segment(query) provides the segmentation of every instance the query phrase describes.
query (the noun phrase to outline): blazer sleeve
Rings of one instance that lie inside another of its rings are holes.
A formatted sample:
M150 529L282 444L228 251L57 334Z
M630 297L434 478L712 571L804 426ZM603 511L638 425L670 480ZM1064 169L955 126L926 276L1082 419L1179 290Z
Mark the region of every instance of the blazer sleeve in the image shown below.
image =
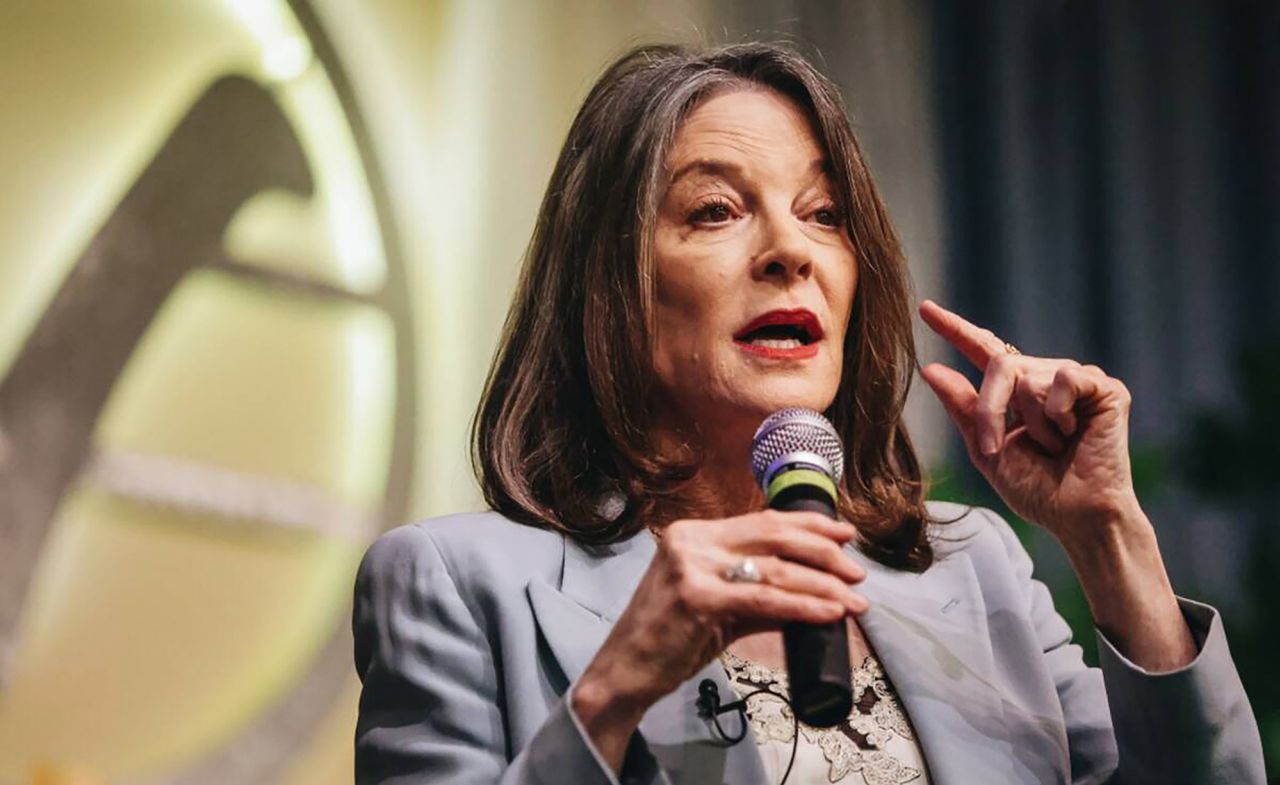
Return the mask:
M1025 586L1029 613L1059 695L1066 724L1074 784L1143 785L1266 785L1262 747L1256 722L1229 650L1220 616L1213 607L1182 598L1177 599L1197 645L1197 655L1190 664L1173 672L1150 673L1127 660L1096 627L1101 669L1086 667L1080 646L1071 643L1071 629L1055 609L1046 585L1032 578L1032 561L1009 525L995 513L986 511L1002 538L1020 585Z
M596 785L619 785L619 780L597 752L569 707L572 687L556 705L530 743L511 759L499 686L500 678L488 638L460 594L430 534L408 525L382 535L368 550L358 570L354 593L353 624L356 669L362 683L355 740L355 781L357 785L420 785L427 783L501 783L505 785L557 785L568 782ZM647 780L635 759L651 757L630 749L623 772Z

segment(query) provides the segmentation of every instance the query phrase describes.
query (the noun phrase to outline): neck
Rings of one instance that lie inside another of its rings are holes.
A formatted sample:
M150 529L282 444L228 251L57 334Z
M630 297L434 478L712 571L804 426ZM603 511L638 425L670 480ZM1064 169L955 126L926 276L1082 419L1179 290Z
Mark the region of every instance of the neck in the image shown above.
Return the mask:
M754 427L727 432L702 433L695 442L682 431L664 431L658 441L660 451L693 449L701 458L696 475L672 506L674 515L661 515L663 525L675 517L694 517L706 519L726 518L761 510L764 506L763 493L756 484L750 468L750 450Z
M750 469L750 446L749 441L746 448L729 454L722 452L710 453L705 456L693 485L707 502L707 515L719 518L736 516L760 510L764 505L763 494L755 482Z

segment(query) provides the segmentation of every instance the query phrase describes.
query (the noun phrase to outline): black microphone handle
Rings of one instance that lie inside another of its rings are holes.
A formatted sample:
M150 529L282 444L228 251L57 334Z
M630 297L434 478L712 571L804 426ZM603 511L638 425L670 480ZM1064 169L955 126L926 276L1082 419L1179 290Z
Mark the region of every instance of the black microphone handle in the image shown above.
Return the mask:
M851 670L848 646L848 630L846 618L842 617L839 621L828 624L814 625L795 622L784 623L782 628L793 711L799 720L816 727L832 727L846 719L852 707ZM821 513L835 519L836 513L833 501L825 490L807 483L799 483L779 491L769 503L770 508L783 511L808 511Z

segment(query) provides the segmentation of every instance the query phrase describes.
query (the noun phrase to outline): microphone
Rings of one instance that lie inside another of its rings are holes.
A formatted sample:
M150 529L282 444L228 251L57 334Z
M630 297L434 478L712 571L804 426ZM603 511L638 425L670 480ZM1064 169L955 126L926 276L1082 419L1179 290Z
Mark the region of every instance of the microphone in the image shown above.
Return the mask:
M803 408L790 408L776 412L765 419L755 433L751 453L752 472L764 491L769 508L784 511L810 511L836 518L836 483L842 478L844 465L843 447L834 426L816 411ZM846 718L852 707L847 621L843 618L831 624L813 625L794 622L784 623L782 629L793 711L799 720L816 727L832 727Z

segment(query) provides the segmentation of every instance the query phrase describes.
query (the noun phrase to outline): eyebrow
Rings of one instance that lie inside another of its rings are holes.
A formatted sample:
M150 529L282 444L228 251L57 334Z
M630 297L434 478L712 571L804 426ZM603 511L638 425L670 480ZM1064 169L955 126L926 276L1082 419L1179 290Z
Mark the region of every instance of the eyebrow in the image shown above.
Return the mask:
M698 173L718 176L741 177L745 174L743 167L737 163L721 159L697 159L680 167L673 172L669 181L671 187L688 175ZM816 158L811 161L805 173L819 173L831 175L833 170L828 160L824 158Z

